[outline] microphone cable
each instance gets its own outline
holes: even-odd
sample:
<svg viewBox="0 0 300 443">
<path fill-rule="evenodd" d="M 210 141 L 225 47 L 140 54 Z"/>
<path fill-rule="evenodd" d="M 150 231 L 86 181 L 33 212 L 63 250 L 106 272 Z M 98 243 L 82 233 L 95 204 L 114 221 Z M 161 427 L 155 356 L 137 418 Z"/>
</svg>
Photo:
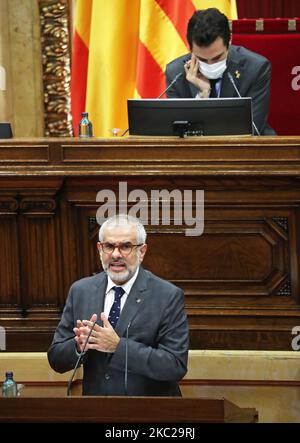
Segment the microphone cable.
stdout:
<svg viewBox="0 0 300 443">
<path fill-rule="evenodd" d="M 96 319 L 93 323 L 85 342 L 82 350 L 79 355 L 72 373 L 71 377 L 68 382 L 67 395 L 68 396 L 70 396 L 72 384 L 76 371 L 83 356 L 84 355 L 87 344 L 95 325 L 97 320 Z"/>
<path fill-rule="evenodd" d="M 128 394 L 128 342 L 129 328 L 131 324 L 131 322 L 130 322 L 127 327 L 126 332 L 126 336 L 125 355 L 125 367 L 124 382 L 124 386 L 125 396 L 129 395 Z"/>
<path fill-rule="evenodd" d="M 242 97 L 236 85 L 232 75 L 229 71 L 227 74 L 229 79 L 233 86 L 239 98 L 243 98 Z M 261 135 L 257 128 L 257 127 L 253 119 L 252 120 L 252 124 L 258 136 L 260 136 Z"/>
</svg>

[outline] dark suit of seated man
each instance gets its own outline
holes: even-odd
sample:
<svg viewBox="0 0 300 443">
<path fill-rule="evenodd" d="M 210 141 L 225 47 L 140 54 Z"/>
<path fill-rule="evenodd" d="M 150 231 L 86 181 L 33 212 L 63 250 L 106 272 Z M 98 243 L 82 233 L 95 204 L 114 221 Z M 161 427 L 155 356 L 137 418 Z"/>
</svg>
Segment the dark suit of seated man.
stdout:
<svg viewBox="0 0 300 443">
<path fill-rule="evenodd" d="M 121 214 L 105 221 L 100 228 L 98 248 L 104 272 L 91 277 L 81 279 L 72 285 L 61 319 L 48 352 L 49 363 L 54 370 L 62 373 L 73 368 L 93 323 L 96 319 L 96 324 L 89 339 L 83 361 L 84 372 L 83 381 L 83 395 L 176 396 L 181 396 L 178 381 L 186 374 L 189 342 L 188 324 L 184 308 L 184 295 L 181 289 L 143 269 L 141 265 L 147 249 L 145 228 L 136 218 Z M 127 387 L 125 387 L 125 372 L 126 360 L 128 364 L 127 379 Z M 116 287 L 122 287 L 123 294 L 118 298 Z"/>
<path fill-rule="evenodd" d="M 209 9 L 196 11 L 189 21 L 187 31 L 187 38 L 191 51 L 191 58 L 185 55 L 174 60 L 166 66 L 166 77 L 168 86 L 180 72 L 185 72 L 166 93 L 169 98 L 184 98 L 237 97 L 238 95 L 229 77 L 231 75 L 238 91 L 242 97 L 252 97 L 254 135 L 276 135 L 275 131 L 267 125 L 267 121 L 269 109 L 271 70 L 271 62 L 260 55 L 250 51 L 243 47 L 230 44 L 230 29 L 227 17 L 214 7 Z"/>
</svg>

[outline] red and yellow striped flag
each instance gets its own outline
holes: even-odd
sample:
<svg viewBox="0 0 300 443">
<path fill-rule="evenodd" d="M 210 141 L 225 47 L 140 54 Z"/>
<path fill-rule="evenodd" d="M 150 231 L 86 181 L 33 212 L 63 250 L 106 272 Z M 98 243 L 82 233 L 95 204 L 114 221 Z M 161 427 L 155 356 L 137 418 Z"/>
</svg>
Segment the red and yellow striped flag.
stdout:
<svg viewBox="0 0 300 443">
<path fill-rule="evenodd" d="M 195 10 L 216 7 L 226 14 L 229 18 L 237 18 L 236 0 L 109 0 L 77 0 L 75 20 L 75 30 L 72 65 L 71 93 L 73 126 L 76 134 L 81 112 L 87 111 L 93 124 L 95 135 L 99 137 L 111 137 L 113 128 L 127 129 L 127 99 L 133 97 L 156 98 L 165 88 L 164 72 L 166 64 L 175 58 L 190 51 L 186 40 L 186 30 L 188 21 Z"/>
<path fill-rule="evenodd" d="M 90 27 L 91 21 L 93 0 L 84 0 L 82 1 L 77 1 L 76 7 L 75 26 L 73 45 L 71 79 L 71 108 L 73 124 L 74 132 L 77 136 L 77 128 L 74 127 L 80 120 L 81 113 L 85 111 L 87 76 L 89 56 Z"/>
</svg>

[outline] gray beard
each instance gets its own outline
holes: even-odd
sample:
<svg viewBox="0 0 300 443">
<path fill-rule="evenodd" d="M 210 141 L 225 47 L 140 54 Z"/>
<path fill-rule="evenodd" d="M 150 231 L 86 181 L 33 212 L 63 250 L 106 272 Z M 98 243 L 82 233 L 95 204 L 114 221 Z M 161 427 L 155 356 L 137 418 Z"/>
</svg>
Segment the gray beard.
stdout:
<svg viewBox="0 0 300 443">
<path fill-rule="evenodd" d="M 103 269 L 115 284 L 121 284 L 125 283 L 130 280 L 130 279 L 135 273 L 140 263 L 140 258 L 138 254 L 137 259 L 135 264 L 130 266 L 125 270 L 121 272 L 113 272 L 109 270 L 109 265 L 104 265 L 104 264 L 100 255 L 100 257 Z"/>
<path fill-rule="evenodd" d="M 109 275 L 109 276 L 114 283 L 121 284 L 127 282 L 134 274 L 136 270 L 136 267 L 133 272 L 127 269 L 125 271 L 117 273 L 113 272 L 112 272 L 108 269 L 104 271 Z"/>
</svg>

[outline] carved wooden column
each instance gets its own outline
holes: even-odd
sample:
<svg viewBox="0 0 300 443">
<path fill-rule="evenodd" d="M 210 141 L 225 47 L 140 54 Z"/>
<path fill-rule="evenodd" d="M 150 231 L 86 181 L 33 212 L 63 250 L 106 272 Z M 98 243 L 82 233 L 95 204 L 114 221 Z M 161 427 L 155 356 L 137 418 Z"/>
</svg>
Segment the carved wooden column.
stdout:
<svg viewBox="0 0 300 443">
<path fill-rule="evenodd" d="M 69 26 L 69 5 L 68 0 L 55 1 L 51 0 L 39 0 L 41 27 L 41 37 L 43 60 L 44 110 L 45 108 L 45 136 L 72 136 L 72 128 L 70 110 L 70 49 Z"/>
</svg>

